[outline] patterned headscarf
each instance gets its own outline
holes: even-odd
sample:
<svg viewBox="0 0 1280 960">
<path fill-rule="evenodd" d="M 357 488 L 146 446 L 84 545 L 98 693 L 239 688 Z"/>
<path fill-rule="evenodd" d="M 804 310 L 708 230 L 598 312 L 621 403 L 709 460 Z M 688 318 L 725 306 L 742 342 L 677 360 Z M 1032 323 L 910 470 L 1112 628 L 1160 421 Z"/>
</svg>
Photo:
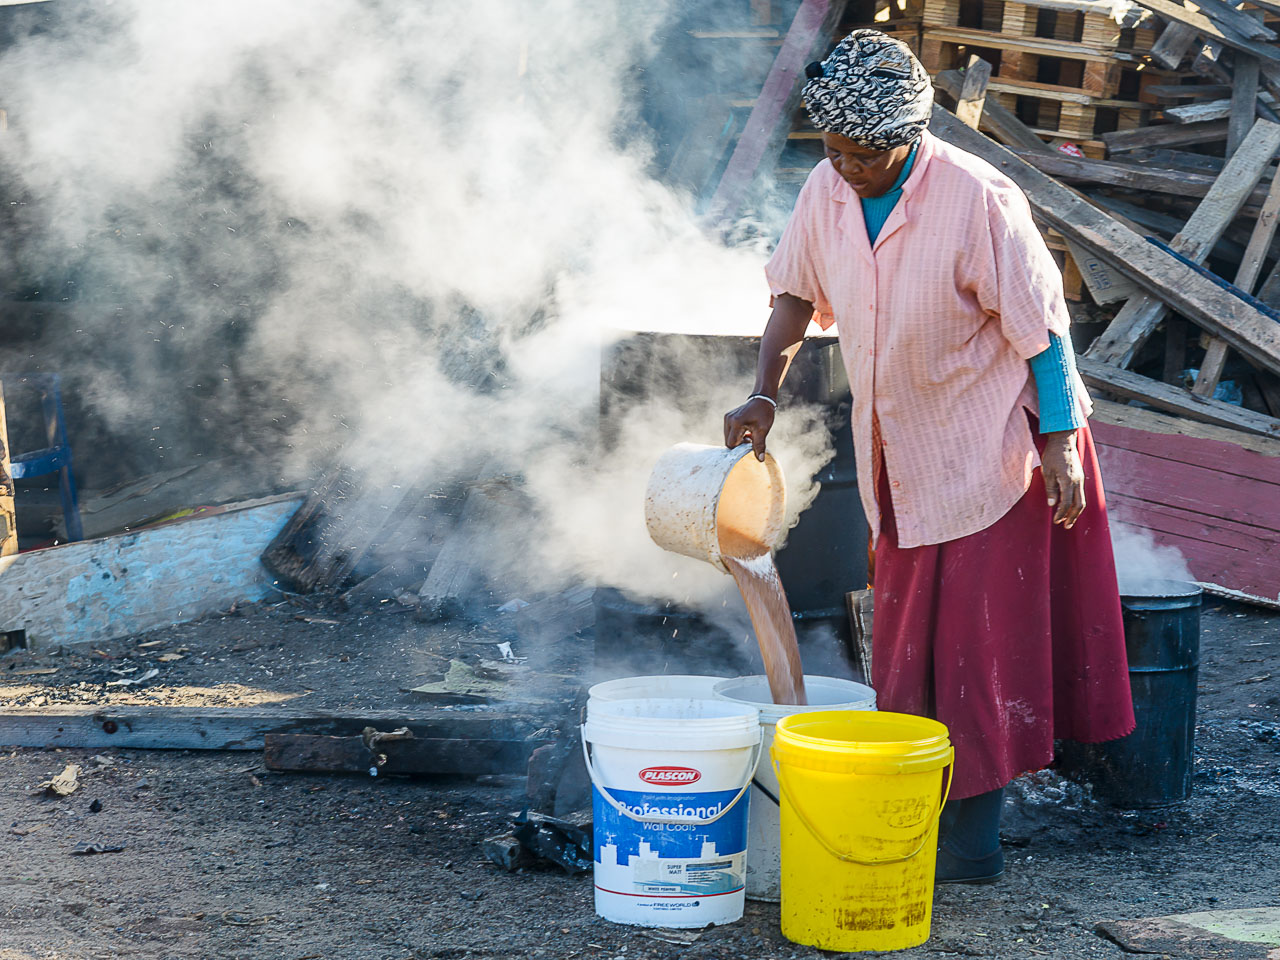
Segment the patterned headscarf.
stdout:
<svg viewBox="0 0 1280 960">
<path fill-rule="evenodd" d="M 927 71 L 905 44 L 876 30 L 860 29 L 849 34 L 823 62 L 810 64 L 805 73 L 810 77 L 802 90 L 806 109 L 815 126 L 824 131 L 838 134 L 870 149 L 885 150 L 914 142 L 928 125 L 933 102 L 933 90 Z"/>
</svg>

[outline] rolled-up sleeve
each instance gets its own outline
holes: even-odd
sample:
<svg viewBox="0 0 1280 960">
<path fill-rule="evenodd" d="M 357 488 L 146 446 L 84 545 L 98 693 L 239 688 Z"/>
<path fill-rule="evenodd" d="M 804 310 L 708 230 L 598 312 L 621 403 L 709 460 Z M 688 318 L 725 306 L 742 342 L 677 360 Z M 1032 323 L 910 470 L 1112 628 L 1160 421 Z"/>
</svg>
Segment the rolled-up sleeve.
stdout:
<svg viewBox="0 0 1280 960">
<path fill-rule="evenodd" d="M 984 310 L 998 318 L 1005 337 L 1022 358 L 1029 359 L 1050 347 L 1050 335 L 1067 336 L 1070 320 L 1064 298 L 1061 273 L 1034 223 L 1027 198 L 1014 184 L 996 184 L 986 191 L 986 207 L 991 243 L 989 267 L 978 286 L 978 299 Z"/>
<path fill-rule="evenodd" d="M 815 242 L 815 205 L 824 191 L 812 175 L 801 191 L 778 245 L 765 267 L 765 273 L 772 297 L 789 294 L 814 304 L 814 320 L 824 329 L 830 327 L 835 318 L 819 277 L 820 251 Z"/>
</svg>

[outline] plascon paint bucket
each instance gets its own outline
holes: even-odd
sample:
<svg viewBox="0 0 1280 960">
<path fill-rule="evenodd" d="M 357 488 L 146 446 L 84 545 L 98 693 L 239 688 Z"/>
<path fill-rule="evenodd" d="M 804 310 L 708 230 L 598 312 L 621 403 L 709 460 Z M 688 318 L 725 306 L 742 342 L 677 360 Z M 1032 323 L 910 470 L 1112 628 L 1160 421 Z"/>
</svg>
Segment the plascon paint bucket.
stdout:
<svg viewBox="0 0 1280 960">
<path fill-rule="evenodd" d="M 753 676 L 722 680 L 716 683 L 713 693 L 717 698 L 753 706 L 759 710 L 762 738 L 762 753 L 767 757 L 774 741 L 776 723 L 782 718 L 796 713 L 838 710 L 876 710 L 876 697 L 873 688 L 854 681 L 839 678 L 805 675 L 805 687 L 809 702 L 807 706 L 772 703 L 767 677 Z M 778 784 L 771 762 L 758 765 L 751 792 L 749 821 L 746 898 L 777 903 L 781 896 L 781 865 Z"/>
<path fill-rule="evenodd" d="M 714 688 L 726 678 L 714 676 L 688 675 L 653 675 L 621 678 L 597 683 L 589 688 L 587 709 L 589 717 L 595 705 L 605 702 L 633 699 L 688 699 L 709 700 L 716 699 Z"/>
<path fill-rule="evenodd" d="M 936 721 L 900 713 L 854 711 L 797 713 L 778 720 L 771 755 L 780 786 L 782 883 L 781 922 L 784 936 L 796 943 L 839 952 L 905 949 L 926 942 L 930 930 L 939 815 L 950 787 L 950 770 L 954 755 L 946 726 Z"/>
<path fill-rule="evenodd" d="M 749 706 L 722 701 L 690 699 L 651 699 L 598 702 L 583 727 L 584 750 L 593 787 L 595 908 L 600 917 L 619 923 L 659 927 L 694 928 L 739 920 L 744 909 L 749 787 L 761 752 L 758 712 Z"/>
<path fill-rule="evenodd" d="M 762 463 L 753 454 L 749 443 L 733 448 L 682 443 L 667 450 L 653 467 L 646 492 L 645 515 L 650 537 L 665 550 L 708 561 L 727 573 L 722 554 L 741 557 L 759 556 L 775 548 L 784 533 L 785 487 L 780 468 L 768 453 Z"/>
</svg>

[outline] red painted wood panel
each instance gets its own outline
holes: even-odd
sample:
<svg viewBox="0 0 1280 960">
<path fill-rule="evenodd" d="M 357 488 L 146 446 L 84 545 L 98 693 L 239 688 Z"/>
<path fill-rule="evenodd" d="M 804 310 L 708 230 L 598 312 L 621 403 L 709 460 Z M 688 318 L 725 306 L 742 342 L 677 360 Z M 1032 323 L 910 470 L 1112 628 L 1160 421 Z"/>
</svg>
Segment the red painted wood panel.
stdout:
<svg viewBox="0 0 1280 960">
<path fill-rule="evenodd" d="M 1097 422 L 1093 426 L 1110 512 L 1114 520 L 1147 530 L 1158 544 L 1175 547 L 1183 554 L 1197 579 L 1272 599 L 1280 597 L 1280 458 L 1243 449 L 1226 442 L 1144 431 Z"/>
</svg>

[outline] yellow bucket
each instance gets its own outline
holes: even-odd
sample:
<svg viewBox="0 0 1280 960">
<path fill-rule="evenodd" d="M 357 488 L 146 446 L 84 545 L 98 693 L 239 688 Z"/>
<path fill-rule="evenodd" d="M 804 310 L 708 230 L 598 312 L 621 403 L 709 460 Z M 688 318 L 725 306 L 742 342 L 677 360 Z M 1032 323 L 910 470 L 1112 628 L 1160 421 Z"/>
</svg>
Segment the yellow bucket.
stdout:
<svg viewBox="0 0 1280 960">
<path fill-rule="evenodd" d="M 925 943 L 930 931 L 939 815 L 951 782 L 943 790 L 943 770 L 953 764 L 954 752 L 945 726 L 934 720 L 890 712 L 830 711 L 793 714 L 778 720 L 772 754 L 780 788 L 781 809 L 782 933 L 796 943 L 839 952 L 904 949 Z"/>
</svg>

